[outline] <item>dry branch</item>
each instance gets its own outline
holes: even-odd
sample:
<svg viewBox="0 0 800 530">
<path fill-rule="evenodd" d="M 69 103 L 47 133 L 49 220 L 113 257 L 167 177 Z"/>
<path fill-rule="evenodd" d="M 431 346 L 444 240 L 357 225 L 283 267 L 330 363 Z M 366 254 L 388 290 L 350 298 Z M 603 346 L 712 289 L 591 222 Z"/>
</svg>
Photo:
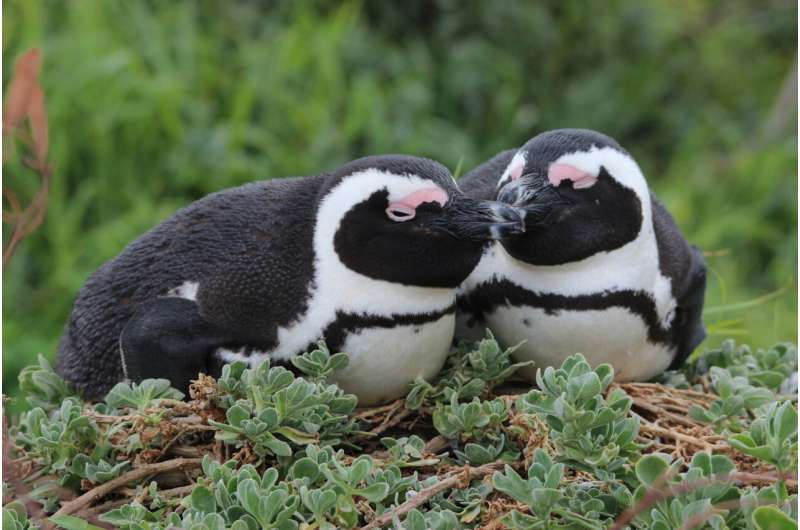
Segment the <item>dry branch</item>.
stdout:
<svg viewBox="0 0 800 530">
<path fill-rule="evenodd" d="M 459 486 L 466 487 L 471 480 L 484 477 L 501 468 L 502 463 L 493 463 L 474 468 L 466 466 L 457 471 L 453 472 L 435 484 L 418 492 L 413 497 L 394 509 L 388 511 L 361 528 L 360 530 L 375 530 L 391 523 L 394 518 L 403 516 L 412 510 L 426 503 L 437 494 Z"/>
<path fill-rule="evenodd" d="M 104 497 L 116 489 L 126 484 L 140 480 L 151 475 L 200 466 L 202 462 L 202 458 L 177 458 L 172 460 L 151 464 L 147 464 L 128 472 L 117 478 L 96 487 L 70 502 L 64 504 L 54 515 L 70 515 L 88 506 L 95 501 Z"/>
</svg>

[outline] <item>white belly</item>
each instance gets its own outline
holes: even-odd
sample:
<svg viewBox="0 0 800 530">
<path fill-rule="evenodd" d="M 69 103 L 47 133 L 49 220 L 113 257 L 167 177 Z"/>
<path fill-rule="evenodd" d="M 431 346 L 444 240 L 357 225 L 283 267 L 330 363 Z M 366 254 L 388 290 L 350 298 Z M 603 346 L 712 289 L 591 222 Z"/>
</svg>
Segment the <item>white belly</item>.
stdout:
<svg viewBox="0 0 800 530">
<path fill-rule="evenodd" d="M 670 363 L 674 354 L 671 348 L 661 344 L 654 344 L 648 341 L 647 328 L 642 319 L 625 308 L 613 307 L 604 310 L 574 311 L 561 310 L 549 315 L 544 310 L 528 306 L 500 306 L 486 316 L 488 326 L 495 334 L 498 340 L 505 345 L 513 345 L 526 341 L 514 354 L 519 361 L 533 360 L 536 364 L 521 370 L 521 375 L 533 381 L 536 369 L 550 366 L 559 367 L 568 356 L 580 352 L 592 366 L 607 362 L 614 367 L 616 381 L 641 381 L 649 379 L 665 370 Z"/>
<path fill-rule="evenodd" d="M 444 364 L 451 345 L 454 329 L 454 314 L 446 314 L 436 321 L 418 325 L 399 326 L 394 328 L 368 328 L 349 335 L 340 349 L 350 355 L 349 367 L 334 374 L 331 379 L 347 392 L 358 395 L 359 406 L 373 405 L 404 396 L 409 391 L 409 384 L 418 376 L 429 380 L 438 373 Z"/>
</svg>

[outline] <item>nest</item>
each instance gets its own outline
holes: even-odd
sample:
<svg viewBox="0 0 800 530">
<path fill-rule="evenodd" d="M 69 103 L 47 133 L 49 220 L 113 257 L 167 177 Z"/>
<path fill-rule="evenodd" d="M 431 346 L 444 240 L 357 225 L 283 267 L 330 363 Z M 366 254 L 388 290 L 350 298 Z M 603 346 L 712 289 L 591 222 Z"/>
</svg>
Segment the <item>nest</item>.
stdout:
<svg viewBox="0 0 800 530">
<path fill-rule="evenodd" d="M 190 493 L 198 476 L 203 458 L 208 455 L 218 461 L 233 459 L 243 464 L 260 462 L 265 465 L 246 443 L 238 448 L 215 439 L 216 428 L 208 420 L 225 421 L 225 412 L 214 405 L 216 383 L 213 378 L 203 376 L 192 385 L 189 401 L 162 400 L 155 407 L 118 416 L 99 414 L 88 404 L 83 413 L 109 432 L 113 443 L 123 445 L 134 436 L 148 449 L 133 452 L 129 459 L 131 470 L 112 480 L 97 485 L 84 480 L 80 496 L 64 488 L 60 492 L 61 507 L 55 515 L 76 515 L 100 525 L 99 515 L 117 507 L 137 501 L 141 503 L 151 500 L 152 492 L 147 486 L 154 480 L 158 486 L 158 496 L 163 499 L 184 497 Z M 723 436 L 716 434 L 711 426 L 696 422 L 687 414 L 692 405 L 707 406 L 719 397 L 709 391 L 678 389 L 654 383 L 613 384 L 610 389 L 621 388 L 633 399 L 632 413 L 640 418 L 639 442 L 645 446 L 644 452 L 666 453 L 687 462 L 699 451 L 725 455 L 734 460 L 739 470 L 753 474 L 752 485 L 762 485 L 757 474 L 770 474 L 773 470 L 726 444 Z M 379 441 L 383 435 L 400 436 L 417 435 L 426 441 L 423 458 L 415 470 L 424 476 L 439 476 L 437 491 L 427 496 L 416 495 L 417 506 L 442 489 L 466 487 L 470 480 L 487 477 L 502 466 L 491 464 L 477 468 L 454 466 L 442 458 L 458 444 L 439 436 L 431 423 L 430 410 L 409 410 L 403 398 L 385 405 L 355 410 L 354 417 L 361 422 L 363 430 L 346 441 L 344 449 L 350 459 L 366 453 L 379 462 L 388 460 L 388 454 Z M 5 437 L 4 456 L 4 475 L 19 498 L 37 487 L 58 477 L 42 475 L 32 458 Z M 512 409 L 508 425 L 520 428 L 504 430 L 521 451 L 522 457 L 516 467 L 526 469 L 535 449 L 542 448 L 552 453 L 547 424 L 518 416 Z M 502 528 L 498 518 L 513 509 L 524 511 L 524 507 L 507 498 L 493 494 L 487 500 L 487 519 L 483 528 Z M 502 385 L 490 397 L 513 401 L 530 387 Z M 593 477 L 585 473 L 572 471 L 564 478 L 569 481 L 591 481 Z M 797 480 L 788 480 L 787 485 L 792 493 L 797 491 Z M 370 525 L 379 527 L 377 518 Z"/>
</svg>

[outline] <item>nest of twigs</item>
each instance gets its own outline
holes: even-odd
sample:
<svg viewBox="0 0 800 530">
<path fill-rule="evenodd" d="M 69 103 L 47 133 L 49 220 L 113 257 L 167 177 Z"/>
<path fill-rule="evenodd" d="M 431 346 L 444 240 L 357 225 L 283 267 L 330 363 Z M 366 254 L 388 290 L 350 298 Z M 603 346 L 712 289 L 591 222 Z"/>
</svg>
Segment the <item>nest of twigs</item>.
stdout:
<svg viewBox="0 0 800 530">
<path fill-rule="evenodd" d="M 202 458 L 207 455 L 221 462 L 233 459 L 242 464 L 258 462 L 259 458 L 246 443 L 238 448 L 215 439 L 216 428 L 208 420 L 225 421 L 225 412 L 213 405 L 217 390 L 214 378 L 203 376 L 191 386 L 189 401 L 162 400 L 154 407 L 117 416 L 99 414 L 88 404 L 83 413 L 112 434 L 112 442 L 121 444 L 135 435 L 149 448 L 131 454 L 129 471 L 114 479 L 98 485 L 84 480 L 80 496 L 65 488 L 60 491 L 61 508 L 54 515 L 76 515 L 101 526 L 108 526 L 98 520 L 99 515 L 125 504 L 148 501 L 152 492 L 146 486 L 154 480 L 158 486 L 158 495 L 164 499 L 184 497 L 190 493 L 200 472 Z M 612 384 L 622 389 L 633 399 L 632 413 L 641 419 L 638 441 L 646 446 L 643 452 L 668 453 L 687 462 L 699 451 L 726 455 L 736 462 L 738 470 L 752 473 L 751 484 L 767 484 L 758 477 L 773 471 L 758 461 L 733 449 L 709 426 L 694 421 L 687 412 L 692 405 L 707 406 L 718 397 L 709 391 L 680 389 L 653 383 Z M 414 470 L 425 476 L 437 475 L 441 479 L 432 491 L 419 493 L 409 507 L 394 510 L 394 515 L 402 515 L 437 493 L 449 489 L 466 487 L 472 479 L 487 477 L 502 466 L 494 464 L 473 468 L 449 465 L 442 459 L 458 445 L 438 434 L 431 422 L 430 409 L 410 410 L 404 398 L 382 406 L 357 409 L 354 414 L 364 430 L 345 442 L 344 449 L 351 458 L 367 453 L 378 463 L 387 459 L 387 453 L 379 441 L 383 435 L 401 436 L 416 435 L 425 439 L 424 464 Z M 4 478 L 19 499 L 43 484 L 54 481 L 58 477 L 43 475 L 21 446 L 16 446 L 4 437 Z M 547 425 L 543 422 L 532 425 L 520 420 L 512 412 L 509 425 L 525 426 L 521 437 L 518 430 L 511 438 L 523 454 L 517 467 L 526 469 L 535 448 L 551 449 Z M 488 500 L 484 528 L 503 528 L 499 518 L 513 509 L 525 512 L 526 507 L 506 497 L 491 495 Z M 512 401 L 530 388 L 506 384 L 496 389 L 491 397 Z M 571 470 L 566 480 L 591 480 L 592 476 Z M 377 528 L 391 520 L 381 516 L 372 520 L 366 528 Z M 786 483 L 792 493 L 797 491 L 797 481 L 790 480 Z M 41 507 L 29 506 L 29 512 L 42 511 Z"/>
</svg>

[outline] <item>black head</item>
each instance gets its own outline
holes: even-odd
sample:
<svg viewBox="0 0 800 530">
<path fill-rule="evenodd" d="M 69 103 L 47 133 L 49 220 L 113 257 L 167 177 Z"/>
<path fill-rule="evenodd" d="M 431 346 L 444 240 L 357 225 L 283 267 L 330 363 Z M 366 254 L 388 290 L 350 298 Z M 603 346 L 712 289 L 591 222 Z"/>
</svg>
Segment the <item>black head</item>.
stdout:
<svg viewBox="0 0 800 530">
<path fill-rule="evenodd" d="M 323 192 L 318 211 L 315 245 L 322 253 L 330 237 L 335 259 L 349 269 L 372 278 L 413 286 L 454 288 L 464 281 L 480 259 L 481 250 L 487 240 L 500 238 L 519 232 L 524 228 L 521 211 L 493 201 L 481 201 L 467 198 L 460 192 L 448 170 L 440 164 L 431 160 L 407 156 L 392 155 L 370 157 L 354 161 L 332 174 Z"/>
<path fill-rule="evenodd" d="M 533 138 L 520 148 L 498 181 L 497 199 L 501 202 L 525 209 L 526 215 L 526 232 L 505 240 L 503 244 L 512 256 L 532 264 L 552 265 L 578 261 L 600 252 L 614 250 L 637 238 L 643 224 L 645 209 L 649 209 L 649 194 L 646 182 L 637 164 L 615 140 L 598 132 L 579 129 L 562 129 L 546 132 Z"/>
</svg>

